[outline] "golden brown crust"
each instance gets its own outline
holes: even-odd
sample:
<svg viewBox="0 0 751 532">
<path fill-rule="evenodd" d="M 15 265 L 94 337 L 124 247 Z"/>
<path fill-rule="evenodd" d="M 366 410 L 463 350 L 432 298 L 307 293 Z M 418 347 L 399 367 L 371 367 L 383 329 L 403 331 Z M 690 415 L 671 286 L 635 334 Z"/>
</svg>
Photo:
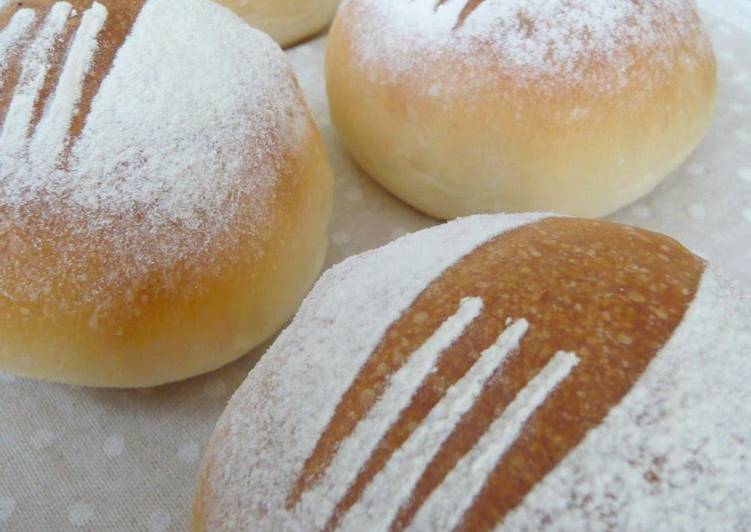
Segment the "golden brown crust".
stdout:
<svg viewBox="0 0 751 532">
<path fill-rule="evenodd" d="M 647 194 L 666 176 L 677 168 L 699 144 L 714 114 L 717 70 L 712 47 L 692 6 L 680 23 L 684 32 L 658 26 L 654 31 L 675 37 L 675 42 L 620 51 L 630 57 L 625 72 L 604 58 L 594 58 L 579 78 L 546 73 L 524 78 L 515 68 L 492 67 L 458 53 L 422 54 L 420 50 L 403 50 L 417 66 L 394 74 L 392 54 L 375 55 L 365 62 L 358 51 L 373 37 L 361 32 L 366 14 L 359 10 L 357 1 L 340 8 L 327 44 L 327 86 L 333 120 L 349 150 L 365 170 L 393 193 L 427 214 L 444 219 L 484 212 L 551 212 L 590 217 L 605 216 Z M 491 57 L 496 43 L 476 42 L 472 57 Z"/>
<path fill-rule="evenodd" d="M 0 228 L 0 248 L 14 245 L 14 253 L 0 252 L 0 271 L 4 272 L 0 302 L 0 335 L 4 338 L 0 351 L 0 365 L 5 371 L 42 379 L 92 386 L 152 386 L 213 370 L 242 355 L 273 333 L 291 314 L 316 277 L 324 259 L 327 242 L 326 227 L 330 210 L 331 176 L 322 141 L 313 124 L 299 155 L 289 157 L 279 176 L 272 213 L 266 225 L 251 232 L 243 227 L 251 213 L 241 214 L 228 230 L 235 234 L 229 243 L 221 237 L 198 254 L 167 269 L 155 269 L 136 286 L 110 286 L 105 309 L 90 303 L 67 309 L 64 302 L 76 301 L 86 284 L 79 277 L 106 278 L 107 255 L 118 256 L 103 234 L 101 244 L 91 256 L 79 256 L 76 275 L 62 276 L 53 291 L 33 302 L 12 299 L 14 289 L 54 274 L 67 250 L 76 249 L 81 235 L 72 234 L 69 243 L 45 238 L 45 234 L 60 235 L 59 225 L 50 227 L 41 216 L 38 224 Z M 144 240 L 143 246 L 154 246 L 158 243 Z"/>
<path fill-rule="evenodd" d="M 293 98 L 280 104 L 289 116 L 279 118 L 279 128 L 264 135 L 262 147 L 252 145 L 260 140 L 240 138 L 239 146 L 201 146 L 209 157 L 227 156 L 225 172 L 237 174 L 230 199 L 240 206 L 228 208 L 227 223 L 208 230 L 225 212 L 201 212 L 195 226 L 171 219 L 161 226 L 146 223 L 151 206 L 117 197 L 128 207 L 113 214 L 100 204 L 90 209 L 75 202 L 42 189 L 41 193 L 14 204 L 8 197 L 0 201 L 0 369 L 21 375 L 82 385 L 127 387 L 157 385 L 214 369 L 242 355 L 274 332 L 292 313 L 322 266 L 327 244 L 326 226 L 331 208 L 331 176 L 322 139 L 285 64 L 278 59 Z M 91 65 L 83 79 L 77 109 L 71 120 L 60 171 L 68 171 L 65 159 L 84 131 L 94 98 L 111 69 L 116 55 L 130 34 L 145 0 L 104 1 L 106 13 Z M 0 125 L 4 122 L 19 81 L 22 59 L 55 2 L 51 0 L 13 2 L 0 13 L 0 29 L 21 9 L 33 8 L 37 15 L 31 29 L 2 60 L 5 68 L 0 89 Z M 49 68 L 35 102 L 31 129 L 37 126 L 44 111 L 49 109 L 75 34 L 93 0 L 72 1 L 76 14 L 66 17 L 64 29 L 49 51 Z M 119 160 L 123 174 L 138 163 L 140 146 L 132 146 L 135 155 L 103 152 L 102 156 Z M 237 22 L 238 32 L 246 39 L 263 39 L 262 44 L 276 51 L 274 44 Z M 113 181 L 125 176 L 75 175 L 75 179 Z M 259 194 L 254 185 L 263 179 L 270 183 L 267 195 Z M 31 176 L 54 181 L 62 176 Z M 196 176 L 184 175 L 185 182 L 194 183 Z M 206 182 L 222 176 L 200 175 Z M 259 167 L 268 162 L 274 175 Z M 268 198 L 261 206 L 255 196 Z M 229 127 L 224 123 L 215 123 L 217 129 Z M 18 178 L 1 173 L 0 179 Z M 223 149 L 232 155 L 217 155 Z M 164 176 L 153 175 L 155 183 Z"/>
<path fill-rule="evenodd" d="M 475 363 L 480 354 L 494 343 L 510 319 L 526 318 L 530 326 L 517 355 L 506 362 L 502 373 L 488 382 L 475 404 L 456 427 L 422 475 L 408 502 L 391 525 L 392 531 L 406 528 L 419 508 L 525 386 L 560 351 L 575 352 L 581 362 L 530 419 L 522 433 L 495 468 L 460 528 L 464 530 L 491 530 L 541 480 L 622 400 L 681 322 L 696 293 L 705 263 L 668 237 L 609 223 L 567 218 L 551 218 L 505 233 L 472 252 L 434 281 L 388 331 L 343 397 L 287 499 L 290 511 L 316 483 L 340 446 L 379 398 L 393 374 L 454 313 L 462 297 L 480 297 L 484 303 L 483 312 L 441 358 L 436 371 L 430 374 L 360 471 L 326 526 L 333 531 L 346 511 L 362 496 L 366 487 L 451 388 Z"/>
</svg>

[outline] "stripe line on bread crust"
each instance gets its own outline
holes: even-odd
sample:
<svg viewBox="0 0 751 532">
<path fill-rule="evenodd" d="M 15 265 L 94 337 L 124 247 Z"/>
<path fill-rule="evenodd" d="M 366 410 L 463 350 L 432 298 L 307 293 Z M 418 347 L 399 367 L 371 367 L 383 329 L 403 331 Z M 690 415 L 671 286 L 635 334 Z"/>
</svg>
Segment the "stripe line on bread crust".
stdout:
<svg viewBox="0 0 751 532">
<path fill-rule="evenodd" d="M 0 123 L 4 125 L 7 120 L 7 113 L 22 72 L 24 56 L 33 44 L 35 36 L 44 23 L 49 9 L 37 10 L 25 8 L 13 11 L 8 6 L 0 12 L 0 25 L 4 18 L 9 19 L 4 28 L 0 40 L 0 83 Z"/>
<path fill-rule="evenodd" d="M 98 93 L 101 85 L 112 68 L 117 54 L 136 25 L 136 21 L 148 0 L 121 0 L 118 16 L 108 18 L 101 31 L 111 35 L 112 39 L 103 40 L 93 61 L 93 67 L 81 81 L 82 85 L 80 101 L 78 102 L 79 112 L 72 117 L 69 133 L 69 145 L 65 148 L 70 152 L 72 141 L 80 135 L 84 128 L 95 97 Z M 104 71 L 105 75 L 98 75 L 95 71 L 100 69 Z"/>
<path fill-rule="evenodd" d="M 349 511 L 342 521 L 343 527 L 366 524 L 368 528 L 386 528 L 395 516 L 399 508 L 410 496 L 419 475 L 429 462 L 463 416 L 473 405 L 487 381 L 502 370 L 507 358 L 517 352 L 521 341 L 528 329 L 528 323 L 523 319 L 515 322 L 501 334 L 495 344 L 483 352 L 478 361 L 458 382 L 449 389 L 441 401 L 435 406 L 426 419 L 390 459 L 386 466 L 372 481 L 356 504 L 350 508 L 338 507 L 326 528 L 333 531 L 336 527 L 339 514 Z M 395 500 L 390 500 L 388 506 L 379 508 L 379 498 L 377 494 L 385 491 L 395 493 Z M 404 468 L 406 462 L 413 466 L 409 470 Z"/>
<path fill-rule="evenodd" d="M 68 52 L 77 36 L 84 17 L 76 9 L 75 4 L 69 14 L 69 18 L 64 30 L 60 34 L 48 53 L 49 63 L 43 84 L 37 92 L 34 104 L 33 114 L 28 127 L 27 136 L 32 137 L 44 115 L 46 109 L 58 86 Z"/>
<path fill-rule="evenodd" d="M 455 28 L 460 27 L 466 20 L 480 5 L 484 0 L 468 0 L 466 4 L 462 10 L 458 18 Z"/>
<path fill-rule="evenodd" d="M 464 6 L 459 14 L 455 25 L 455 29 L 460 27 L 464 22 L 480 5 L 484 0 L 468 0 Z M 439 0 L 435 6 L 434 11 L 435 11 L 444 4 L 445 4 L 447 0 Z"/>
<path fill-rule="evenodd" d="M 50 56 L 60 35 L 64 31 L 72 9 L 70 4 L 63 2 L 58 2 L 51 8 L 40 30 L 23 59 L 21 72 L 15 92 L 6 115 L 0 139 L 0 143 L 9 153 L 20 153 L 26 146 L 27 133 L 32 119 L 36 98 L 44 83 L 51 60 Z"/>
<path fill-rule="evenodd" d="M 30 9 L 19 9 L 13 16 L 10 22 L 0 33 L 0 88 L 1 90 L 5 82 L 3 75 L 5 72 L 5 64 L 4 57 L 21 44 L 26 34 L 36 19 L 36 15 L 34 11 Z"/>
<path fill-rule="evenodd" d="M 460 303 L 457 311 L 441 325 L 433 335 L 416 351 L 411 355 L 405 365 L 392 376 L 388 387 L 347 439 L 338 446 L 335 454 L 330 455 L 330 461 L 326 470 L 315 476 L 301 477 L 301 481 L 297 485 L 297 490 L 290 495 L 290 506 L 298 503 L 308 489 L 308 499 L 324 499 L 321 495 L 348 488 L 338 481 L 343 471 L 352 470 L 352 464 L 364 461 L 370 453 L 364 452 L 366 446 L 374 447 L 398 418 L 428 374 L 433 371 L 440 355 L 459 338 L 482 311 L 483 303 L 480 298 L 465 298 Z M 372 402 L 376 395 L 373 390 L 367 388 L 359 391 L 364 401 Z"/>
<path fill-rule="evenodd" d="M 65 146 L 70 124 L 73 119 L 82 96 L 83 82 L 92 65 L 98 46 L 97 38 L 107 19 L 107 10 L 103 5 L 96 2 L 82 15 L 80 25 L 71 46 L 51 101 L 38 126 L 30 147 L 32 164 L 43 164 L 50 160 L 54 160 L 62 154 Z"/>
<path fill-rule="evenodd" d="M 445 492 L 440 497 L 445 497 L 447 492 L 462 502 L 458 505 L 460 512 L 445 513 L 440 503 L 436 503 L 436 491 L 420 509 L 410 526 L 409 530 L 427 530 L 432 522 L 444 522 L 446 529 L 453 529 L 460 523 L 463 513 L 470 508 L 474 499 L 487 479 L 481 472 L 487 471 L 500 461 L 503 455 L 518 438 L 530 416 L 545 402 L 556 387 L 567 377 L 580 361 L 574 353 L 558 352 L 543 369 L 517 396 L 501 416 L 495 421 L 477 444 L 456 466 L 443 481 L 440 489 Z"/>
<path fill-rule="evenodd" d="M 129 33 L 146 0 L 127 0 L 122 2 L 116 17 L 109 17 L 107 8 L 101 3 L 88 0 L 74 0 L 70 2 L 43 2 L 37 10 L 25 8 L 16 11 L 0 37 L 0 60 L 11 75 L 3 96 L 9 107 L 3 125 L 1 144 L 8 153 L 26 154 L 31 165 L 39 172 L 59 164 L 64 167 L 76 140 L 84 128 L 93 101 L 103 80 L 112 67 L 116 55 Z M 17 67 L 10 60 L 7 65 L 5 59 L 10 54 L 16 54 L 21 64 Z M 102 32 L 109 32 L 113 39 L 101 39 Z M 21 49 L 25 41 L 29 41 L 27 50 Z M 38 19 L 37 27 L 32 23 Z"/>
</svg>

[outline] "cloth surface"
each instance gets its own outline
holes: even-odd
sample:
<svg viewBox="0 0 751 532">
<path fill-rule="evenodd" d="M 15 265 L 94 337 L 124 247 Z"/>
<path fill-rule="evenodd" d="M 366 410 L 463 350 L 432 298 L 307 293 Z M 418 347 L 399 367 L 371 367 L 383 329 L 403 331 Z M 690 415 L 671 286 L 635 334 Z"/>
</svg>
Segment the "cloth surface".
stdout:
<svg viewBox="0 0 751 532">
<path fill-rule="evenodd" d="M 119 391 L 86 389 L 36 382 L 0 374 L 0 531 L 129 530 L 162 531 L 188 529 L 193 489 L 203 450 L 225 404 L 263 352 L 263 346 L 237 362 L 211 374 L 156 389 Z M 704 17 L 712 35 L 720 66 L 720 87 L 717 116 L 704 143 L 685 165 L 648 197 L 616 214 L 612 219 L 671 234 L 751 287 L 751 47 L 751 17 L 743 21 L 742 12 L 751 12 L 751 2 L 708 1 Z M 324 85 L 323 61 L 325 37 L 289 50 L 289 56 L 325 135 L 336 178 L 336 195 L 328 265 L 385 243 L 401 235 L 437 223 L 400 202 L 359 171 L 342 146 L 329 120 Z"/>
</svg>

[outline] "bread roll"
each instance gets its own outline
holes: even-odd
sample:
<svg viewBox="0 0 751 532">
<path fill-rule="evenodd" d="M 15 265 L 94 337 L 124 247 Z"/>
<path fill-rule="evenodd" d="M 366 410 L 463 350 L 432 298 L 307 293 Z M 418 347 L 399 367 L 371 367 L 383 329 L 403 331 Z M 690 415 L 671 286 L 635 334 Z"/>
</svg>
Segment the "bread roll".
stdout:
<svg viewBox="0 0 751 532">
<path fill-rule="evenodd" d="M 284 47 L 292 45 L 323 30 L 332 21 L 335 11 L 342 0 L 217 0 L 222 4 L 234 10 L 251 25 L 267 33 Z"/>
<path fill-rule="evenodd" d="M 274 332 L 294 311 L 319 272 L 327 245 L 326 228 L 331 202 L 331 176 L 321 139 L 285 58 L 277 45 L 226 9 L 206 0 L 52 1 L 5 2 L 0 15 L 0 372 L 91 386 L 133 387 L 161 384 L 212 370 L 242 355 Z"/>
<path fill-rule="evenodd" d="M 747 382 L 751 369 L 751 299 L 725 283 L 705 262 L 668 237 L 612 223 L 540 215 L 476 216 L 410 235 L 380 249 L 342 262 L 322 277 L 298 313 L 232 399 L 211 440 L 202 466 L 194 509 L 194 530 L 480 531 L 485 530 L 741 530 L 747 527 L 751 508 L 751 453 L 751 399 Z"/>
<path fill-rule="evenodd" d="M 333 120 L 344 141 L 363 168 L 397 196 L 426 213 L 445 219 L 481 212 L 549 211 L 591 217 L 607 215 L 645 195 L 686 159 L 702 137 L 713 113 L 716 88 L 716 67 L 710 42 L 703 30 L 693 0 L 555 0 L 543 2 L 485 0 L 348 0 L 340 9 L 328 42 L 327 82 Z"/>
</svg>

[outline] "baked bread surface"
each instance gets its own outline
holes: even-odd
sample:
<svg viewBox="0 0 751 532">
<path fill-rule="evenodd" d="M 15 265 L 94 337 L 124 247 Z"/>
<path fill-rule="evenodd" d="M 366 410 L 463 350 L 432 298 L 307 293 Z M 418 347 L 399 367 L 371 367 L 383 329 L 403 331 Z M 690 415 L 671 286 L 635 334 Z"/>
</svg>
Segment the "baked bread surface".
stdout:
<svg viewBox="0 0 751 532">
<path fill-rule="evenodd" d="M 378 250 L 348 260 L 326 273 L 303 305 L 291 326 L 280 336 L 231 401 L 210 442 L 202 468 L 194 508 L 194 529 L 435 530 L 662 528 L 742 525 L 750 510 L 743 478 L 751 472 L 751 463 L 743 450 L 751 417 L 744 377 L 751 340 L 748 296 L 729 288 L 705 262 L 666 236 L 611 223 L 540 215 L 473 217 L 411 235 Z"/>
<path fill-rule="evenodd" d="M 148 386 L 185 378 L 219 367 L 243 354 L 274 332 L 293 312 L 316 277 L 323 260 L 331 198 L 331 177 L 322 141 L 283 53 L 269 38 L 252 29 L 226 9 L 204 0 L 84 1 L 67 2 L 37 1 L 5 3 L 0 11 L 0 357 L 0 370 L 43 379 L 95 386 Z"/>
<path fill-rule="evenodd" d="M 692 0 L 559 0 L 546 2 L 445 0 L 349 0 L 341 6 L 327 44 L 327 86 L 333 122 L 358 163 L 385 187 L 411 205 L 437 218 L 448 219 L 477 213 L 547 211 L 586 217 L 605 216 L 647 194 L 690 155 L 703 136 L 714 113 L 717 71 L 712 47 Z"/>
</svg>

